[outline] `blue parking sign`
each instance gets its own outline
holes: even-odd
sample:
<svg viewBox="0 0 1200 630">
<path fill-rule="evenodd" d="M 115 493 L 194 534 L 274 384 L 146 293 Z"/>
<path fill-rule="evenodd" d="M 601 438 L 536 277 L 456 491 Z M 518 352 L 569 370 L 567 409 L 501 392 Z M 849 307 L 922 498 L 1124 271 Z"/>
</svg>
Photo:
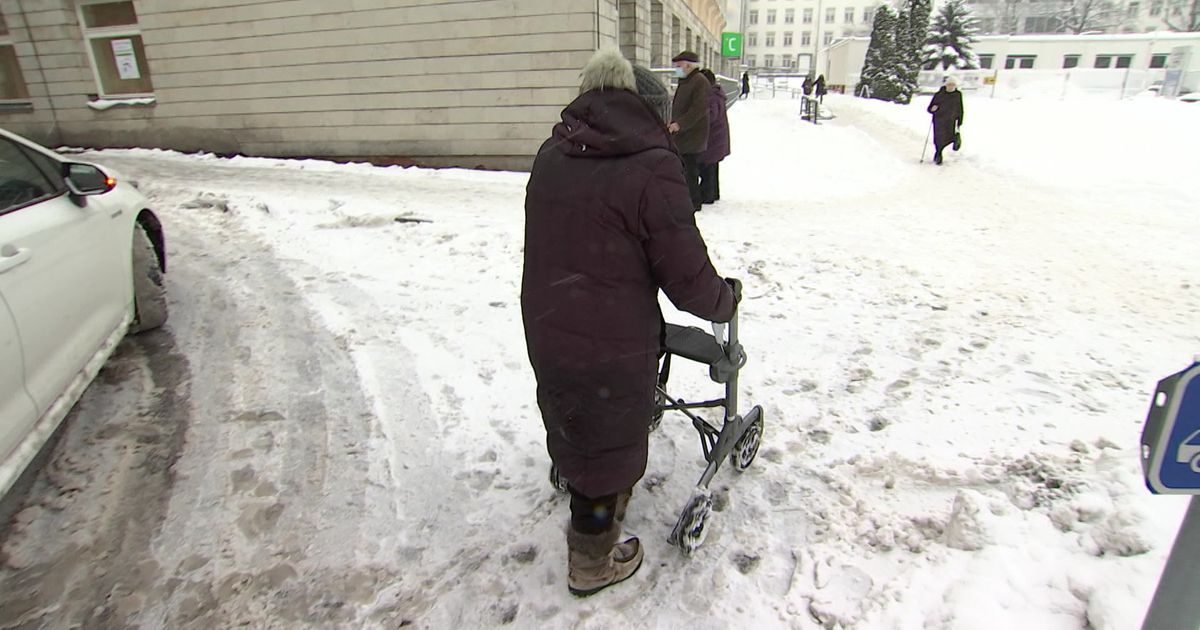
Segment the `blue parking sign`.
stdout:
<svg viewBox="0 0 1200 630">
<path fill-rule="evenodd" d="M 1167 494 L 1200 494 L 1200 356 L 1190 368 L 1159 381 L 1142 436 L 1142 462 L 1147 485 L 1152 492 Z"/>
</svg>

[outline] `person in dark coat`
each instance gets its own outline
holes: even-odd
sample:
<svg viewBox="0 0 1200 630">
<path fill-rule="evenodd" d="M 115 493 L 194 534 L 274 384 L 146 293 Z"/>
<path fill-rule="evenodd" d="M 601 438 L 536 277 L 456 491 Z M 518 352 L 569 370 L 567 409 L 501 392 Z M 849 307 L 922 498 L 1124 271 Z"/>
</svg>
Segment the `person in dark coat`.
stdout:
<svg viewBox="0 0 1200 630">
<path fill-rule="evenodd" d="M 634 71 L 617 50 L 599 51 L 584 69 L 580 95 L 566 108 L 536 157 L 527 187 L 524 262 L 521 292 L 522 315 L 529 358 L 537 381 L 537 402 L 546 428 L 548 455 L 569 485 L 571 518 L 567 531 L 569 591 L 583 597 L 630 577 L 640 565 L 643 551 L 636 537 L 618 544 L 624 512 L 634 484 L 645 474 L 664 322 L 657 297 L 660 288 L 678 308 L 710 321 L 729 321 L 736 306 L 733 291 L 713 267 L 695 221 L 679 155 L 661 118 L 634 90 Z"/>
<path fill-rule="evenodd" d="M 957 80 L 951 76 L 932 98 L 927 110 L 932 115 L 933 137 L 935 152 L 933 159 L 934 163 L 939 165 L 943 163 L 943 149 L 954 143 L 959 128 L 962 124 L 964 112 L 962 94 L 957 88 Z"/>
<path fill-rule="evenodd" d="M 815 83 L 815 96 L 818 100 L 818 101 L 823 103 L 823 96 L 827 94 L 826 80 L 823 74 L 817 76 Z"/>
<path fill-rule="evenodd" d="M 708 146 L 700 155 L 700 184 L 702 204 L 711 204 L 720 199 L 719 170 L 719 163 L 730 154 L 730 137 L 725 94 L 710 69 L 701 70 L 712 85 L 709 100 L 709 133 Z"/>
<path fill-rule="evenodd" d="M 813 92 L 814 81 L 812 75 L 807 75 L 802 85 L 803 94 L 807 96 L 811 96 Z"/>
<path fill-rule="evenodd" d="M 675 74 L 679 81 L 672 104 L 672 119 L 668 126 L 683 160 L 684 175 L 692 198 L 694 211 L 700 211 L 702 201 L 699 184 L 699 156 L 707 147 L 709 124 L 708 120 L 710 83 L 699 71 L 699 57 L 695 52 L 683 51 L 674 57 Z"/>
<path fill-rule="evenodd" d="M 744 71 L 741 80 L 741 89 L 740 98 L 748 98 L 751 92 L 750 79 L 748 72 Z"/>
</svg>

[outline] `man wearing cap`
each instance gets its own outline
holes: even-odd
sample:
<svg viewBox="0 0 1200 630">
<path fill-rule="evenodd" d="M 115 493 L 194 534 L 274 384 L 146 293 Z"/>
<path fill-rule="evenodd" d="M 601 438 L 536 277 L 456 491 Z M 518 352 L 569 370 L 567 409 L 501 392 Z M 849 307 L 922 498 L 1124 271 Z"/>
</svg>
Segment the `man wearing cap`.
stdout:
<svg viewBox="0 0 1200 630">
<path fill-rule="evenodd" d="M 709 95 L 711 84 L 699 71 L 699 56 L 693 52 L 684 50 L 672 59 L 678 84 L 672 104 L 671 121 L 667 128 L 674 136 L 674 141 L 683 161 L 684 175 L 688 185 L 694 211 L 700 211 L 702 199 L 699 181 L 700 173 L 699 155 L 707 148 L 709 127 Z"/>
</svg>

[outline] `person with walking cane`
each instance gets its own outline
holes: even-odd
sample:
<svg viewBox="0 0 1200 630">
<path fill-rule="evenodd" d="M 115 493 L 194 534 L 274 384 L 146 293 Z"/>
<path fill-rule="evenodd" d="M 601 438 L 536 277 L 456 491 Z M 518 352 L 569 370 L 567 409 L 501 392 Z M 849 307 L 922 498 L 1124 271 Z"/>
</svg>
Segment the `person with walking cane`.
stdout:
<svg viewBox="0 0 1200 630">
<path fill-rule="evenodd" d="M 960 147 L 959 129 L 962 125 L 964 108 L 962 94 L 957 88 L 957 80 L 953 77 L 948 77 L 944 84 L 932 98 L 927 110 L 932 116 L 932 132 L 935 151 L 933 162 L 939 165 L 943 164 L 943 151 L 946 146 L 953 145 L 954 151 Z"/>
</svg>

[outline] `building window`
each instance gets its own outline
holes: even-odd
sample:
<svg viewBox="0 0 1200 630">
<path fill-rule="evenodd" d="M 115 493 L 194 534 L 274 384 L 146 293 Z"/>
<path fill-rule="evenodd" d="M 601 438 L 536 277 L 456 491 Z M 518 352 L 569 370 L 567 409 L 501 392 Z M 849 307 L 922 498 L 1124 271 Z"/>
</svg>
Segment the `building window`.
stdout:
<svg viewBox="0 0 1200 630">
<path fill-rule="evenodd" d="M 1139 15 L 1140 9 L 1140 2 L 1130 2 L 1127 7 L 1127 16 L 1131 18 L 1135 18 Z"/>
<path fill-rule="evenodd" d="M 984 34 L 992 33 L 995 29 L 995 18 L 981 18 L 976 20 L 976 25 L 979 33 Z"/>
<path fill-rule="evenodd" d="M 758 10 L 750 10 L 748 16 L 748 22 L 750 25 L 754 25 L 758 24 Z"/>
<path fill-rule="evenodd" d="M 807 24 L 813 23 L 814 14 L 814 10 L 810 8 L 804 8 L 802 16 L 802 23 Z"/>
<path fill-rule="evenodd" d="M 783 47 L 791 47 L 793 44 L 793 32 L 785 32 L 783 35 Z"/>
<path fill-rule="evenodd" d="M 1163 3 L 1159 0 L 1154 0 L 1156 1 L 1151 2 L 1149 10 L 1149 15 L 1153 17 L 1159 17 L 1162 12 Z"/>
<path fill-rule="evenodd" d="M 782 64 L 785 69 L 792 69 L 794 66 L 793 56 L 789 54 L 782 55 Z"/>
<path fill-rule="evenodd" d="M 766 18 L 766 24 L 776 24 L 776 19 L 777 11 L 773 9 L 767 11 Z"/>
<path fill-rule="evenodd" d="M 836 8 L 827 8 L 825 15 L 825 23 L 834 23 L 836 18 Z"/>
<path fill-rule="evenodd" d="M 81 27 L 100 93 L 105 96 L 150 95 L 153 91 L 149 67 L 146 57 L 133 2 L 96 2 L 86 0 L 78 8 Z"/>
<path fill-rule="evenodd" d="M 1029 17 L 1025 19 L 1025 27 L 1024 32 L 1029 33 L 1057 33 L 1063 30 L 1062 20 L 1060 18 L 1051 16 L 1040 16 L 1038 17 Z"/>
<path fill-rule="evenodd" d="M 1036 57 L 1035 55 L 1007 55 L 1005 62 L 1005 69 L 1033 69 Z"/>
<path fill-rule="evenodd" d="M 873 23 L 874 12 L 874 8 L 863 8 L 863 22 L 867 24 Z"/>
<path fill-rule="evenodd" d="M 1168 55 L 1164 54 L 1153 54 L 1149 65 L 1150 69 L 1161 69 L 1166 67 Z"/>
<path fill-rule="evenodd" d="M 774 67 L 774 55 L 769 54 L 764 56 L 764 67 L 770 68 Z"/>
<path fill-rule="evenodd" d="M 1131 68 L 1133 59 L 1133 55 L 1120 55 L 1116 57 L 1116 63 L 1115 67 L 1118 69 L 1126 69 Z"/>
<path fill-rule="evenodd" d="M 0 14 L 0 101 L 28 101 L 29 95 L 16 53 L 14 44 L 2 14 Z"/>
<path fill-rule="evenodd" d="M 1094 68 L 1101 69 L 1105 69 L 1110 68 L 1112 64 L 1113 56 L 1109 55 L 1096 55 L 1094 63 Z"/>
<path fill-rule="evenodd" d="M 756 64 L 756 55 L 746 55 L 746 65 L 749 67 L 754 67 Z"/>
<path fill-rule="evenodd" d="M 752 32 L 747 34 L 746 42 L 748 46 L 753 47 L 757 46 L 757 33 Z"/>
<path fill-rule="evenodd" d="M 775 32 L 769 32 L 765 34 L 765 47 L 774 47 L 775 43 Z"/>
<path fill-rule="evenodd" d="M 811 32 L 807 31 L 801 32 L 801 40 L 800 45 L 806 47 L 811 45 Z"/>
<path fill-rule="evenodd" d="M 979 54 L 978 57 L 979 64 L 981 69 L 992 69 L 994 61 L 994 55 L 990 54 Z"/>
<path fill-rule="evenodd" d="M 834 35 L 830 32 L 825 32 L 823 36 L 823 44 L 827 46 L 831 44 Z"/>
<path fill-rule="evenodd" d="M 1069 55 L 1064 55 L 1062 68 L 1067 69 L 1075 68 L 1079 65 L 1080 55 L 1076 54 L 1067 54 Z"/>
<path fill-rule="evenodd" d="M 790 8 L 785 10 L 784 19 L 784 24 L 794 24 L 795 20 L 795 9 Z"/>
<path fill-rule="evenodd" d="M 854 20 L 855 8 L 846 8 L 844 12 L 844 22 L 848 24 L 853 24 Z"/>
</svg>

